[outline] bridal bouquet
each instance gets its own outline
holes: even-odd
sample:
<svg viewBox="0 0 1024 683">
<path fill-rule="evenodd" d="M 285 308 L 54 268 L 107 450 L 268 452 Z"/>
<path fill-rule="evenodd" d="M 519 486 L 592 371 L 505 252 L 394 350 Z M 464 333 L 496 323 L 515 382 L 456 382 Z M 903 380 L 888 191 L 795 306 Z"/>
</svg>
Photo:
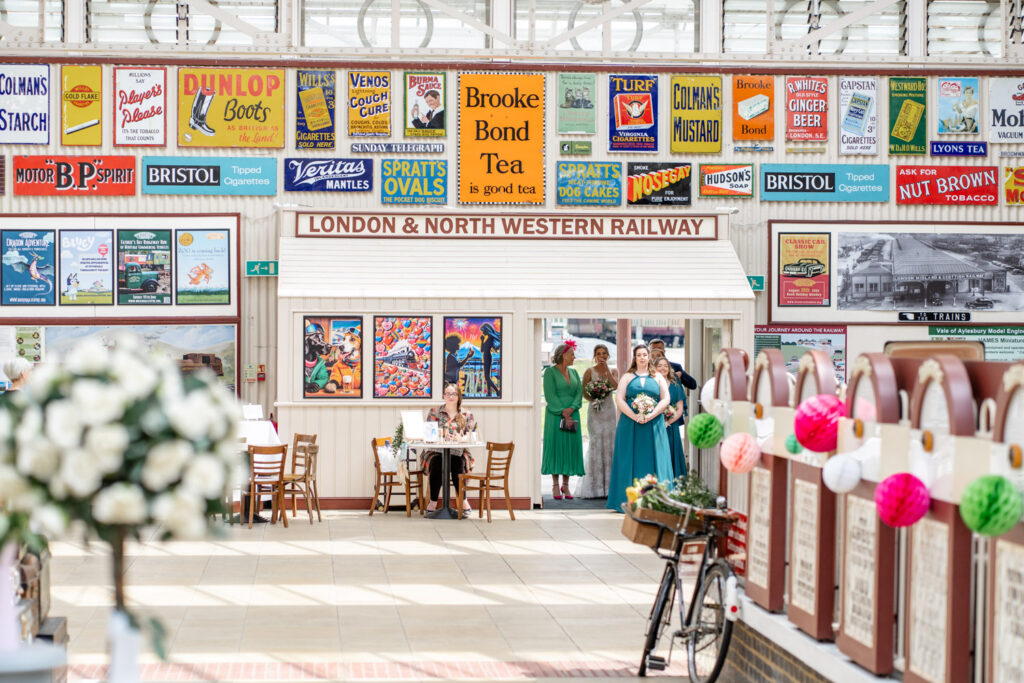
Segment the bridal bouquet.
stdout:
<svg viewBox="0 0 1024 683">
<path fill-rule="evenodd" d="M 645 393 L 640 393 L 632 401 L 631 406 L 636 413 L 640 416 L 649 416 L 654 410 L 658 402 L 652 397 Z"/>
<path fill-rule="evenodd" d="M 675 415 L 675 408 L 670 404 L 668 404 L 663 412 L 664 417 L 668 420 L 671 420 Z"/>
<path fill-rule="evenodd" d="M 600 410 L 602 404 L 599 402 L 614 392 L 615 388 L 609 380 L 603 378 L 599 378 L 590 381 L 585 385 L 585 389 L 588 395 L 593 399 L 592 408 L 595 410 Z"/>
</svg>

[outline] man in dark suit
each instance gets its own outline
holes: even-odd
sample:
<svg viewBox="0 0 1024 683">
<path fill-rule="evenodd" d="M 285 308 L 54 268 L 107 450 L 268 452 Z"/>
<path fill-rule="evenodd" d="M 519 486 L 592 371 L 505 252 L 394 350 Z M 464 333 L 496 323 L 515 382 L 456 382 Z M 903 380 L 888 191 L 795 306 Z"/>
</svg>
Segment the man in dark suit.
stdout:
<svg viewBox="0 0 1024 683">
<path fill-rule="evenodd" d="M 678 376 L 681 384 L 686 388 L 692 390 L 696 389 L 698 385 L 696 380 L 692 376 L 685 372 L 680 364 L 669 361 L 671 368 Z M 665 342 L 657 338 L 650 341 L 648 345 L 651 351 L 660 350 L 664 355 L 665 351 Z"/>
<path fill-rule="evenodd" d="M 424 98 L 428 107 L 428 111 L 421 116 L 417 117 L 415 111 L 413 115 L 412 123 L 415 128 L 436 129 L 445 129 L 444 111 L 441 107 L 441 98 L 440 93 L 436 90 L 430 90 L 425 93 Z"/>
</svg>

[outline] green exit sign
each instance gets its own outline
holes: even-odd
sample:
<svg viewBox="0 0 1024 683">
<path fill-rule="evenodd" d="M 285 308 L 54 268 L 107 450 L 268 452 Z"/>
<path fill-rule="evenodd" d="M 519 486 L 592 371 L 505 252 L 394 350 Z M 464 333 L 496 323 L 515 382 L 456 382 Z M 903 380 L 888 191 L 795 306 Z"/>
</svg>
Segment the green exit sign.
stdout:
<svg viewBox="0 0 1024 683">
<path fill-rule="evenodd" d="M 765 276 L 747 276 L 748 281 L 753 292 L 758 292 L 765 291 Z"/>
<path fill-rule="evenodd" d="M 278 261 L 274 260 L 268 260 L 264 261 L 256 260 L 246 261 L 246 267 L 245 276 L 278 276 Z"/>
</svg>

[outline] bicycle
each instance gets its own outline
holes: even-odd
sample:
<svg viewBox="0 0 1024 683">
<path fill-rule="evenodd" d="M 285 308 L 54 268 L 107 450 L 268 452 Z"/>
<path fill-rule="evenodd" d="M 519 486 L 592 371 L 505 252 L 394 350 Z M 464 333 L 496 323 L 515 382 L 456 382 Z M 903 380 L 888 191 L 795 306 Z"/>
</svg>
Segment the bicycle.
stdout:
<svg viewBox="0 0 1024 683">
<path fill-rule="evenodd" d="M 647 670 L 664 670 L 669 666 L 673 647 L 677 638 L 686 645 L 689 678 L 694 683 L 713 683 L 720 674 L 730 642 L 733 624 L 740 614 L 736 578 L 730 565 L 718 555 L 719 541 L 726 536 L 735 516 L 725 511 L 725 498 L 719 497 L 717 510 L 699 509 L 659 495 L 659 502 L 678 510 L 684 515 L 680 527 L 675 529 L 656 521 L 641 518 L 633 514 L 628 503 L 623 504 L 624 511 L 637 522 L 658 528 L 658 537 L 652 548 L 666 563 L 659 589 L 649 616 L 644 649 L 638 673 L 640 677 L 646 676 Z M 684 543 L 704 542 L 700 567 L 689 606 L 685 602 L 678 567 Z M 678 596 L 679 622 L 685 626 L 672 632 L 666 656 L 655 654 L 663 635 L 670 628 L 674 596 Z M 674 536 L 670 553 L 661 549 L 664 533 Z"/>
</svg>

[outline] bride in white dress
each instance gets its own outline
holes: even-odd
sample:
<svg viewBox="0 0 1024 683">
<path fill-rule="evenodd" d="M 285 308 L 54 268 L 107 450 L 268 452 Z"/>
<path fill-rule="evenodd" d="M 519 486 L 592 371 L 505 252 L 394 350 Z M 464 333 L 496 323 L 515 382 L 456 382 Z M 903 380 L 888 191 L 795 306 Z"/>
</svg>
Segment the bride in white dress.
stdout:
<svg viewBox="0 0 1024 683">
<path fill-rule="evenodd" d="M 588 447 L 585 456 L 585 475 L 578 481 L 576 496 L 583 498 L 607 498 L 616 428 L 617 411 L 614 401 L 614 388 L 618 383 L 618 373 L 609 368 L 608 363 L 610 355 L 608 348 L 601 343 L 594 347 L 594 365 L 585 372 L 583 379 L 584 397 L 589 402 L 588 423 Z M 612 390 L 609 394 L 596 401 L 586 390 L 587 384 L 597 379 L 604 379 L 610 383 Z"/>
</svg>

